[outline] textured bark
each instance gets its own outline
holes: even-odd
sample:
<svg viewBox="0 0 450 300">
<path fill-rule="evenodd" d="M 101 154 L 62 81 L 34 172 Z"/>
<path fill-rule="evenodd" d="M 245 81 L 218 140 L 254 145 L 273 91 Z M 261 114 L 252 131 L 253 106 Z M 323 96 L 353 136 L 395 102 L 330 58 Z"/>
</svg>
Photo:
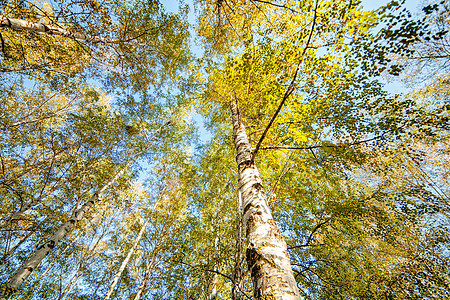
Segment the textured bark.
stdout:
<svg viewBox="0 0 450 300">
<path fill-rule="evenodd" d="M 38 284 L 42 278 L 44 278 L 46 274 L 50 271 L 53 265 L 55 264 L 56 260 L 53 260 L 52 263 L 50 263 L 44 272 L 40 274 L 38 278 L 34 281 L 33 285 L 29 288 L 24 298 L 25 299 L 31 299 L 32 297 L 33 291 Z M 63 256 L 68 249 L 74 244 L 76 243 L 80 236 L 78 236 L 72 243 L 67 245 L 60 253 L 59 256 Z"/>
<path fill-rule="evenodd" d="M 113 292 L 116 285 L 129 261 L 131 257 L 134 252 L 134 250 L 141 239 L 144 233 L 146 227 L 150 219 L 151 218 L 148 218 L 140 230 L 137 236 L 134 241 L 132 246 L 128 252 L 127 256 L 126 257 L 122 263 L 111 284 L 109 289 L 104 298 L 104 300 L 106 300 L 110 298 Z"/>
<path fill-rule="evenodd" d="M 25 30 L 48 34 L 51 35 L 57 35 L 65 37 L 71 38 L 78 41 L 83 41 L 97 43 L 115 43 L 118 41 L 106 38 L 90 35 L 83 34 L 74 32 L 58 27 L 47 25 L 42 23 L 32 22 L 24 20 L 19 19 L 9 18 L 3 15 L 0 15 L 0 27 L 4 27 L 19 30 Z"/>
<path fill-rule="evenodd" d="M 261 179 L 257 168 L 252 158 L 251 147 L 244 126 L 241 122 L 238 109 L 236 103 L 230 102 L 233 124 L 235 145 L 237 153 L 236 159 L 238 167 L 239 187 L 242 197 L 243 223 L 245 227 L 247 246 L 246 258 L 253 282 L 254 293 L 255 299 L 300 299 L 299 292 L 291 267 L 286 243 L 272 216 L 271 211 L 267 204 L 267 196 L 264 192 Z"/>
</svg>

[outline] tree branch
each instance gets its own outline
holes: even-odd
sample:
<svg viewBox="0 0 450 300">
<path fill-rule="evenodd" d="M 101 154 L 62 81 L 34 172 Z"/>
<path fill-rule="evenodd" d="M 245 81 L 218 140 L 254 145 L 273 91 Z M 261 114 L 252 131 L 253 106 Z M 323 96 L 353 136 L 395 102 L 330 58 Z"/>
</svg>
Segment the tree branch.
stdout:
<svg viewBox="0 0 450 300">
<path fill-rule="evenodd" d="M 289 250 L 297 248 L 311 246 L 310 243 L 312 239 L 314 233 L 322 226 L 329 222 L 332 218 L 330 218 L 316 225 L 312 231 L 311 232 L 306 243 L 302 245 L 293 246 L 286 248 Z"/>
<path fill-rule="evenodd" d="M 301 55 L 301 59 L 296 68 L 293 78 L 280 103 L 275 113 L 272 117 L 270 121 L 262 135 L 257 145 L 256 146 L 252 156 L 252 160 L 253 162 L 261 145 L 266 135 L 284 105 L 286 101 L 293 92 L 295 88 L 294 84 L 296 80 L 300 66 L 303 61 L 303 58 L 305 54 L 313 34 L 317 16 L 318 0 L 316 0 L 316 5 L 315 5 L 313 21 L 310 33 L 306 44 L 303 50 Z"/>
<path fill-rule="evenodd" d="M 354 142 L 349 144 L 343 145 L 323 145 L 303 146 L 305 147 L 297 146 L 274 146 L 260 147 L 260 150 L 310 150 L 318 148 L 343 148 L 368 142 L 376 140 L 380 140 L 383 138 L 384 134 L 381 135 L 370 139 Z"/>
<path fill-rule="evenodd" d="M 253 0 L 253 1 L 267 4 L 277 7 L 286 9 L 292 11 L 290 12 L 298 13 L 297 11 L 284 5 L 277 4 L 269 1 L 259 0 Z"/>
</svg>

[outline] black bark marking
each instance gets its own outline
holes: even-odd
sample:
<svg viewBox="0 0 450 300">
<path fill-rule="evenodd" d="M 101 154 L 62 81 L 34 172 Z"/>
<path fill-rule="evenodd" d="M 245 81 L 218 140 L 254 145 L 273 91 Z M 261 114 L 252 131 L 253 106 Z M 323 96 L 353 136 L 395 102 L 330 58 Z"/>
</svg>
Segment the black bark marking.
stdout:
<svg viewBox="0 0 450 300">
<path fill-rule="evenodd" d="M 54 240 L 51 240 L 47 242 L 47 246 L 51 249 L 53 249 L 54 248 L 56 243 L 55 242 Z"/>
<path fill-rule="evenodd" d="M 250 208 L 250 206 L 253 204 L 250 202 L 244 207 L 243 214 L 244 216 Z"/>
<path fill-rule="evenodd" d="M 2 52 L 6 58 L 7 56 L 8 58 L 5 48 L 5 43 L 2 35 L 0 32 L 1 48 Z M 2 160 L 2 164 L 3 166 L 3 162 Z M 3 173 L 4 175 L 4 171 L 3 169 Z"/>
<path fill-rule="evenodd" d="M 261 183 L 260 182 L 256 182 L 252 187 L 258 190 L 258 191 L 263 190 L 263 187 Z"/>
</svg>

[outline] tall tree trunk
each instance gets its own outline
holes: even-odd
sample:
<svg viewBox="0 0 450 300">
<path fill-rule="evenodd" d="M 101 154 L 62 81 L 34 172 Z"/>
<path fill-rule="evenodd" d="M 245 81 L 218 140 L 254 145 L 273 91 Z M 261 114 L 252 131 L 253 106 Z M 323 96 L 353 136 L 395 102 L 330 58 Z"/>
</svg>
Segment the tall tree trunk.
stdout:
<svg viewBox="0 0 450 300">
<path fill-rule="evenodd" d="M 143 280 L 142 281 L 134 298 L 134 300 L 140 300 L 143 296 L 146 288 L 150 279 L 150 277 L 154 267 L 157 254 L 158 251 L 161 246 L 161 243 L 165 240 L 166 236 L 165 237 L 167 227 L 165 226 L 169 223 L 166 222 L 165 223 L 159 234 L 152 252 L 150 262 L 147 263 L 147 265 Z"/>
<path fill-rule="evenodd" d="M 44 33 L 51 35 L 57 35 L 71 38 L 78 41 L 83 41 L 97 43 L 117 43 L 118 41 L 102 37 L 95 36 L 78 33 L 58 27 L 47 25 L 42 23 L 32 22 L 24 20 L 19 19 L 9 18 L 3 15 L 0 15 L 0 27 L 5 27 L 13 29 L 33 31 L 35 32 Z"/>
<path fill-rule="evenodd" d="M 85 258 L 82 258 L 80 263 L 78 269 L 69 282 L 64 290 L 63 294 L 60 297 L 61 300 L 65 300 L 79 279 L 81 275 L 83 267 L 84 267 L 93 256 L 95 253 L 95 251 L 106 233 L 107 233 L 116 216 L 116 212 L 109 221 L 106 226 L 101 235 L 98 237 L 96 242 Z"/>
<path fill-rule="evenodd" d="M 51 262 L 43 273 L 39 275 L 37 279 L 35 280 L 33 284 L 28 290 L 24 298 L 25 299 L 30 299 L 33 297 L 31 297 L 33 293 L 34 288 L 37 286 L 41 279 L 45 277 L 45 276 L 56 262 L 56 259 Z M 69 244 L 60 252 L 59 256 L 62 256 L 69 248 L 71 246 L 79 239 L 79 235 L 73 242 Z"/>
<path fill-rule="evenodd" d="M 239 184 L 239 189 L 242 195 L 243 223 L 245 227 L 247 246 L 246 256 L 253 283 L 254 295 L 256 299 L 300 299 L 298 287 L 292 271 L 286 243 L 272 216 L 271 211 L 267 204 L 267 196 L 264 192 L 260 176 L 252 157 L 251 147 L 244 126 L 241 122 L 237 105 L 234 101 L 230 103 L 234 133 L 234 140 L 237 153 L 236 159 L 238 168 Z"/>
<path fill-rule="evenodd" d="M 131 257 L 134 252 L 134 250 L 141 239 L 144 233 L 146 227 L 150 220 L 148 217 L 146 221 L 143 225 L 135 239 L 132 246 L 123 262 L 122 263 L 110 286 L 110 287 L 104 298 L 104 300 L 105 300 L 109 299 L 112 294 L 115 287 L 129 261 Z"/>
</svg>

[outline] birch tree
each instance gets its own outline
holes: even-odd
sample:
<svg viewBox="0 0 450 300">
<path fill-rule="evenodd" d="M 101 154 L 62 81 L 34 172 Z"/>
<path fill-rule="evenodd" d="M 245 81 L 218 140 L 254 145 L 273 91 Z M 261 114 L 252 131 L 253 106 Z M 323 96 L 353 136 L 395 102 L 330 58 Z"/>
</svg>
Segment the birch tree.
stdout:
<svg viewBox="0 0 450 300">
<path fill-rule="evenodd" d="M 347 177 L 346 172 L 352 173 L 351 168 L 363 164 L 368 156 L 365 148 L 374 149 L 381 145 L 385 145 L 384 140 L 396 139 L 402 132 L 402 117 L 394 111 L 400 107 L 412 107 L 405 103 L 400 104 L 382 88 L 382 84 L 376 80 L 382 67 L 393 75 L 397 74 L 395 65 L 385 60 L 389 46 L 399 53 L 406 53 L 405 45 L 381 33 L 371 40 L 371 36 L 380 16 L 374 12 L 365 12 L 355 3 L 345 7 L 325 1 L 313 1 L 296 6 L 289 3 L 282 5 L 271 3 L 236 3 L 225 5 L 205 1 L 205 10 L 210 13 L 204 15 L 199 30 L 211 44 L 209 50 L 222 54 L 221 50 L 215 48 L 219 39 L 229 39 L 241 47 L 235 61 L 232 47 L 225 49 L 231 52 L 216 71 L 212 68 L 205 88 L 204 99 L 199 108 L 217 127 L 225 125 L 224 112 L 231 98 L 240 105 L 239 118 L 251 129 L 248 140 L 255 143 L 254 148 L 247 145 L 248 161 L 252 163 L 260 162 L 263 178 L 272 178 L 271 191 L 264 207 L 279 207 L 303 196 L 286 191 L 279 193 L 283 180 L 301 166 L 305 168 L 315 165 L 312 171 L 315 175 L 292 175 L 297 185 L 305 185 L 305 191 L 312 189 L 327 190 L 326 186 L 330 184 L 339 190 L 332 182 Z M 296 254 L 304 251 L 308 253 L 316 252 L 302 249 L 316 246 L 311 239 L 323 230 L 331 234 L 334 224 L 327 225 L 345 209 L 335 202 L 335 209 L 324 203 L 330 200 L 328 192 L 315 194 L 299 210 L 294 203 L 285 208 L 287 212 L 296 211 L 299 215 L 306 214 L 303 220 L 291 226 L 292 215 L 286 214 L 281 223 L 286 232 L 314 220 L 302 237 L 288 237 L 288 243 L 297 239 L 304 240 L 304 244 L 288 246 L 290 251 Z M 405 234 L 411 240 L 411 244 L 402 244 L 402 250 L 397 251 L 386 246 L 390 254 L 401 257 L 410 251 L 418 251 L 420 242 L 418 231 L 421 225 L 405 220 L 400 212 L 385 208 L 386 223 L 409 224 Z M 333 287 L 333 280 L 328 281 L 318 273 L 309 277 L 311 284 L 320 282 L 330 288 L 329 297 L 338 290 Z M 354 41 L 376 45 L 390 45 L 377 52 L 375 47 L 370 49 L 364 46 L 352 48 L 353 43 L 345 40 L 342 35 L 352 35 Z M 301 264 L 301 259 L 295 268 L 298 282 L 306 272 L 314 274 L 316 268 Z M 369 120 L 363 112 L 369 108 L 386 116 L 376 120 Z M 390 3 L 381 10 L 389 19 L 389 13 L 398 9 L 396 4 Z M 365 230 L 356 223 L 344 225 L 345 221 L 340 218 L 341 225 L 359 232 Z M 319 188 L 313 182 L 330 176 L 334 178 Z M 355 244 L 359 243 L 358 239 L 346 230 L 342 229 Z M 373 217 L 380 204 L 376 203 L 371 208 L 369 215 Z M 355 252 L 348 255 L 349 261 L 360 259 Z M 415 38 L 407 33 L 405 44 L 411 43 Z M 242 25 L 244 21 L 254 18 L 260 21 Z M 283 23 L 283 15 L 292 20 L 290 25 Z M 318 212 L 317 219 L 308 217 L 311 211 Z M 242 12 L 253 5 L 257 6 L 246 15 Z M 322 237 L 316 245 L 329 245 Z M 232 32 L 233 26 L 242 26 L 243 30 Z M 389 265 L 379 264 L 380 270 L 390 269 Z M 370 258 L 370 252 L 365 252 L 367 262 L 375 257 Z M 408 30 L 403 26 L 397 38 Z M 224 140 L 226 132 L 216 134 Z M 277 216 L 285 215 L 281 208 Z M 366 233 L 369 241 L 373 233 Z M 258 32 L 257 38 L 249 32 Z M 313 289 L 310 284 L 306 284 L 309 291 Z M 308 292 L 302 291 L 303 296 L 307 296 Z M 342 202 L 349 198 L 342 196 Z M 330 269 L 327 276 L 334 273 Z"/>
<path fill-rule="evenodd" d="M 33 256 L 12 276 L 7 285 L 7 287 L 2 297 L 7 300 L 21 285 L 33 271 L 56 245 L 69 233 L 84 216 L 88 210 L 101 200 L 105 193 L 135 162 L 143 153 L 138 151 L 122 169 L 103 186 L 98 190 L 94 194 L 89 200 L 73 213 L 72 217 L 56 231 L 50 239 L 37 249 Z M 167 124 L 165 124 L 160 129 L 161 132 Z"/>
<path fill-rule="evenodd" d="M 242 218 L 245 229 L 248 244 L 247 249 L 247 263 L 251 272 L 253 281 L 255 297 L 259 299 L 271 298 L 288 299 L 299 299 L 300 297 L 296 282 L 293 275 L 287 251 L 287 247 L 280 231 L 277 227 L 267 203 L 266 196 L 263 190 L 262 182 L 258 170 L 254 164 L 251 149 L 246 132 L 244 127 L 239 119 L 239 112 L 235 102 L 231 102 L 231 107 L 234 132 L 234 138 L 237 154 L 236 158 L 238 166 L 239 182 L 239 189 L 242 196 L 242 208 L 243 214 Z"/>
</svg>

